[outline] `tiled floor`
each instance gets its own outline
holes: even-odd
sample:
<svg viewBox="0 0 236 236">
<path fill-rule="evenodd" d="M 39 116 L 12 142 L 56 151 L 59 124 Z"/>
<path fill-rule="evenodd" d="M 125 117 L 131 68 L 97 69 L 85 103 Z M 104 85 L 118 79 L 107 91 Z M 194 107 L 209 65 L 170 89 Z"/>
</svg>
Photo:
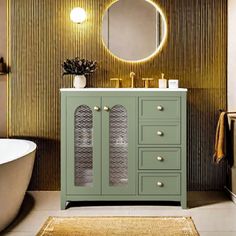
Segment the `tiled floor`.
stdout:
<svg viewBox="0 0 236 236">
<path fill-rule="evenodd" d="M 180 206 L 173 205 L 158 205 L 153 202 L 146 205 L 143 203 L 136 204 L 130 203 L 123 205 L 108 203 L 98 203 L 83 205 L 79 207 L 75 206 L 63 211 L 60 210 L 60 192 L 29 192 L 26 196 L 22 209 L 18 217 L 13 223 L 2 235 L 17 236 L 33 236 L 40 228 L 48 216 L 191 216 L 201 236 L 236 236 L 236 205 L 227 198 L 224 193 L 216 192 L 191 192 L 188 194 L 189 204 L 189 210 L 182 210 Z"/>
</svg>

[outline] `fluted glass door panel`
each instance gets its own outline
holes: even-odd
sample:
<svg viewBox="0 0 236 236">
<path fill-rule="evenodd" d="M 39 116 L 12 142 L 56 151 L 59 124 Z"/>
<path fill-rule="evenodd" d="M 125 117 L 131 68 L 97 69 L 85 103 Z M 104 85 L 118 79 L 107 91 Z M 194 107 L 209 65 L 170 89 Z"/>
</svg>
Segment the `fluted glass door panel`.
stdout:
<svg viewBox="0 0 236 236">
<path fill-rule="evenodd" d="M 74 127 L 75 127 L 74 132 L 74 144 L 75 170 L 74 169 L 75 177 L 74 175 L 75 186 L 86 186 L 93 187 L 93 115 L 92 111 L 87 105 L 82 105 L 77 108 L 75 112 Z"/>
<path fill-rule="evenodd" d="M 66 165 L 67 177 L 65 181 L 67 182 L 67 192 L 72 195 L 77 194 L 101 194 L 101 120 L 101 110 L 99 109 L 101 106 L 101 97 L 75 96 L 71 96 L 67 98 L 67 108 L 66 112 L 67 126 L 67 140 L 69 140 L 66 144 L 66 148 L 67 158 Z"/>
<path fill-rule="evenodd" d="M 128 185 L 128 117 L 126 109 L 121 105 L 117 105 L 112 107 L 109 113 L 109 153 L 110 158 L 109 161 L 109 186 L 123 186 Z"/>
<path fill-rule="evenodd" d="M 136 174 L 135 167 L 135 128 L 136 122 L 135 117 L 137 117 L 135 106 L 135 98 L 120 96 L 117 97 L 107 96 L 102 98 L 102 105 L 103 109 L 102 116 L 102 193 L 110 195 L 123 195 L 121 194 L 130 195 L 135 194 L 135 178 Z"/>
</svg>

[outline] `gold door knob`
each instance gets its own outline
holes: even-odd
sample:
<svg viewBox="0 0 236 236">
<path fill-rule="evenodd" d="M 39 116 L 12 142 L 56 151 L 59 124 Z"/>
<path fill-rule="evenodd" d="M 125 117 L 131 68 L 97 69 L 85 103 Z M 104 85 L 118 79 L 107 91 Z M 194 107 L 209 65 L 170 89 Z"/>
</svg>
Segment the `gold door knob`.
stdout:
<svg viewBox="0 0 236 236">
<path fill-rule="evenodd" d="M 162 157 L 158 156 L 157 159 L 159 161 L 163 161 L 165 159 Z"/>
<path fill-rule="evenodd" d="M 104 105 L 104 109 L 103 107 L 104 111 L 109 111 L 109 107 L 105 106 Z"/>
<path fill-rule="evenodd" d="M 163 187 L 164 184 L 161 182 L 157 182 L 157 186 L 159 187 Z"/>
<path fill-rule="evenodd" d="M 101 109 L 97 106 L 95 106 L 94 109 L 95 111 L 99 111 Z"/>
<path fill-rule="evenodd" d="M 163 109 L 163 107 L 159 105 L 158 107 L 157 105 L 157 110 L 162 111 Z"/>
<path fill-rule="evenodd" d="M 159 136 L 163 136 L 163 132 L 162 131 L 158 131 L 157 134 Z"/>
</svg>

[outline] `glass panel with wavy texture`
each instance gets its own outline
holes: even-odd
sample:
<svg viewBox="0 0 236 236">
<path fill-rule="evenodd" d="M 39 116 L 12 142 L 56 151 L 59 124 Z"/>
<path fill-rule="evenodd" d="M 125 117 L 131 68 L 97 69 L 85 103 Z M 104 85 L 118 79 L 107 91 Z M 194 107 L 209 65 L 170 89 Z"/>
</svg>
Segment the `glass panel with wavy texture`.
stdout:
<svg viewBox="0 0 236 236">
<path fill-rule="evenodd" d="M 110 153 L 109 162 L 109 186 L 123 186 L 128 185 L 128 119 L 127 110 L 121 105 L 116 105 L 110 110 L 109 121 L 109 155 Z"/>
<path fill-rule="evenodd" d="M 81 105 L 76 109 L 75 114 L 75 126 L 74 135 L 75 165 L 75 176 L 74 178 L 75 186 L 92 187 L 93 185 L 93 115 L 92 111 L 89 107 L 85 105 Z"/>
</svg>

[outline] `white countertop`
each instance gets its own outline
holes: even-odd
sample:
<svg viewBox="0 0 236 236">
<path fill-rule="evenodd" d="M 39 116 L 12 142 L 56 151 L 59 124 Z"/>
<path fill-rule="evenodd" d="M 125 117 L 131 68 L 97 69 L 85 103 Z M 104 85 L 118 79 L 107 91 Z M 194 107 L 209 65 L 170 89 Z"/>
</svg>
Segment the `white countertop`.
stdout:
<svg viewBox="0 0 236 236">
<path fill-rule="evenodd" d="M 61 88 L 60 91 L 68 91 L 83 92 L 87 92 L 91 91 L 96 92 L 102 91 L 102 92 L 106 91 L 104 92 L 123 91 L 131 91 L 135 92 L 139 91 L 147 91 L 151 92 L 158 91 L 164 91 L 168 92 L 171 91 L 176 92 L 180 92 L 187 91 L 187 89 L 185 88 L 172 89 L 168 88 L 164 89 L 156 88 L 81 88 Z"/>
</svg>

